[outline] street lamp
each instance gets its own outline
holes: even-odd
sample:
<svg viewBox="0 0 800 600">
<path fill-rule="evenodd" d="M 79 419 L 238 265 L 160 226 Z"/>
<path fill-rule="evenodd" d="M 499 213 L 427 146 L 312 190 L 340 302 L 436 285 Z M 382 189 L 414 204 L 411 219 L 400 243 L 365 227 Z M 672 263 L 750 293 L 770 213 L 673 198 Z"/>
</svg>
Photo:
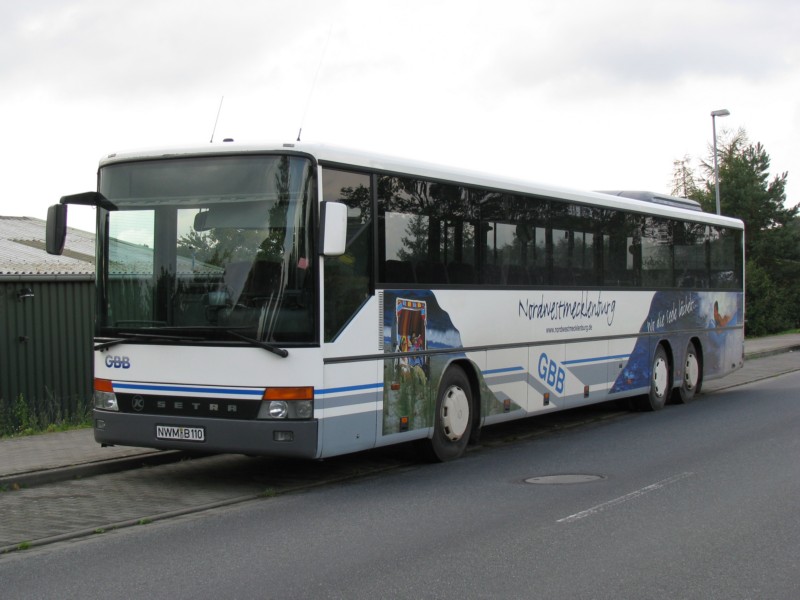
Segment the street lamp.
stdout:
<svg viewBox="0 0 800 600">
<path fill-rule="evenodd" d="M 719 178 L 717 148 L 717 143 L 716 126 L 715 121 L 716 117 L 722 117 L 730 115 L 729 109 L 720 109 L 719 110 L 715 110 L 710 113 L 712 118 L 713 142 L 714 161 L 715 183 L 716 212 L 719 216 L 721 214 L 720 205 Z"/>
</svg>

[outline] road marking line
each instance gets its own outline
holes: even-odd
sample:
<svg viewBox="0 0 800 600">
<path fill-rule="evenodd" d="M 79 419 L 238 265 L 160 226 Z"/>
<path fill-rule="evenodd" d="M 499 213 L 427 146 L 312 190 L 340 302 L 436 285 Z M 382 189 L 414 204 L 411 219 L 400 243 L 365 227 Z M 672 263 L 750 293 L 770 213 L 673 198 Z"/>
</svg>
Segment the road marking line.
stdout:
<svg viewBox="0 0 800 600">
<path fill-rule="evenodd" d="M 555 522 L 559 523 L 571 523 L 598 513 L 630 500 L 632 500 L 676 482 L 694 475 L 692 472 L 685 472 L 655 483 L 615 499 L 602 503 L 591 508 L 560 519 Z"/>
</svg>

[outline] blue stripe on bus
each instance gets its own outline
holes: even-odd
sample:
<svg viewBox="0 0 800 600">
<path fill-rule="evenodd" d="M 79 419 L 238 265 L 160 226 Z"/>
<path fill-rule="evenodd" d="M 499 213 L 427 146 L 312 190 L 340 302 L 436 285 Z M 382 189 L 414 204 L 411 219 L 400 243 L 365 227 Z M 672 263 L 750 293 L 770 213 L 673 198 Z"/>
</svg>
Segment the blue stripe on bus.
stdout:
<svg viewBox="0 0 800 600">
<path fill-rule="evenodd" d="M 264 389 L 254 389 L 248 390 L 220 388 L 193 387 L 158 385 L 128 384 L 112 382 L 114 390 L 124 390 L 122 389 L 149 391 L 182 392 L 193 392 L 217 394 L 228 394 L 263 397 Z"/>
<path fill-rule="evenodd" d="M 516 366 L 517 367 L 512 367 L 493 369 L 482 371 L 483 376 L 510 372 L 525 371 L 524 367 Z"/>
<path fill-rule="evenodd" d="M 378 383 L 366 384 L 324 389 L 315 390 L 315 395 L 319 395 L 336 393 L 353 391 L 370 390 L 376 390 L 383 389 L 384 385 L 383 381 Z"/>
<path fill-rule="evenodd" d="M 584 359 L 578 359 L 566 361 L 561 362 L 564 365 L 571 365 L 585 363 L 598 362 L 621 359 L 626 359 L 630 357 L 630 354 L 625 354 L 621 355 L 617 355 Z"/>
<path fill-rule="evenodd" d="M 248 395 L 260 397 L 259 398 L 263 396 L 263 388 L 250 390 L 219 388 L 191 387 L 180 386 L 132 384 L 117 383 L 113 383 L 114 389 L 121 389 L 149 391 L 195 392 L 204 393 Z M 354 391 L 382 389 L 384 385 L 382 381 L 378 383 L 358 385 L 315 390 L 315 394 L 325 394 Z"/>
</svg>

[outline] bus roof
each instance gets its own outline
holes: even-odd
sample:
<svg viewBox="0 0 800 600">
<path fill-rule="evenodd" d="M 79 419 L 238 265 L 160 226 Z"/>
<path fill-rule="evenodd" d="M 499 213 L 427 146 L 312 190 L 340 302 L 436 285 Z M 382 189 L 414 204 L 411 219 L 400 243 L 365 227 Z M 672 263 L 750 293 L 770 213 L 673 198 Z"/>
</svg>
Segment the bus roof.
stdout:
<svg viewBox="0 0 800 600">
<path fill-rule="evenodd" d="M 539 183 L 524 179 L 506 177 L 480 172 L 325 144 L 305 142 L 241 143 L 226 140 L 222 143 L 211 143 L 203 145 L 130 151 L 110 154 L 100 159 L 100 167 L 119 162 L 200 156 L 215 156 L 269 152 L 295 152 L 312 156 L 320 163 L 382 172 L 408 175 L 439 181 L 533 195 L 592 205 L 675 218 L 680 218 L 728 227 L 743 228 L 743 222 L 734 218 L 703 212 L 697 202 L 689 199 L 643 191 L 610 191 L 600 192 L 582 191 Z"/>
<path fill-rule="evenodd" d="M 622 191 L 601 191 L 600 193 L 629 198 L 669 206 L 673 206 L 702 212 L 702 208 L 699 202 L 688 198 L 674 196 L 647 191 L 632 191 L 624 190 Z"/>
</svg>

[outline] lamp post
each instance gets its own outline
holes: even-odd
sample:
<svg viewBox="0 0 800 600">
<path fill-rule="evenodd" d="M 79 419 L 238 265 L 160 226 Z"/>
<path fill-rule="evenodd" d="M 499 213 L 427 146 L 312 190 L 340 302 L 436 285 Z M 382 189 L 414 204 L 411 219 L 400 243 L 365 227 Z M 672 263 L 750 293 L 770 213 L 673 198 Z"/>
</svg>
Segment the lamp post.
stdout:
<svg viewBox="0 0 800 600">
<path fill-rule="evenodd" d="M 715 184 L 716 212 L 719 216 L 721 214 L 720 203 L 719 176 L 717 150 L 717 142 L 716 125 L 715 123 L 716 117 L 722 117 L 730 115 L 729 109 L 720 109 L 719 110 L 715 110 L 710 113 L 712 118 L 713 142 L 714 162 Z"/>
</svg>

